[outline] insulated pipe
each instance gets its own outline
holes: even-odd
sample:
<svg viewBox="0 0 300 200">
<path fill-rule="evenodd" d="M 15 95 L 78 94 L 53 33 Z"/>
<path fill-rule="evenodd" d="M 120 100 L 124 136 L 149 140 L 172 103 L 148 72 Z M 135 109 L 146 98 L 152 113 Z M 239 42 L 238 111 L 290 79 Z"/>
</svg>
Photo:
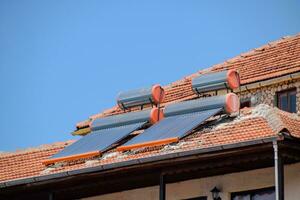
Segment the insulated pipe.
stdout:
<svg viewBox="0 0 300 200">
<path fill-rule="evenodd" d="M 236 113 L 239 111 L 240 103 L 239 98 L 236 94 L 232 93 L 231 93 L 221 96 L 216 96 L 204 98 L 181 102 L 167 106 L 164 110 L 164 114 L 166 117 L 181 114 L 186 114 L 194 112 L 199 112 L 212 109 L 223 108 L 223 112 L 230 114 L 232 113 Z"/>
<path fill-rule="evenodd" d="M 130 124 L 142 122 L 148 122 L 152 124 L 153 124 L 164 118 L 164 114 L 162 109 L 157 108 L 154 108 L 150 109 L 137 112 L 132 112 L 116 115 L 100 118 L 95 119 L 92 123 L 91 126 L 91 130 L 94 131 L 102 129 L 111 128 L 119 126 L 129 125 Z"/>
</svg>

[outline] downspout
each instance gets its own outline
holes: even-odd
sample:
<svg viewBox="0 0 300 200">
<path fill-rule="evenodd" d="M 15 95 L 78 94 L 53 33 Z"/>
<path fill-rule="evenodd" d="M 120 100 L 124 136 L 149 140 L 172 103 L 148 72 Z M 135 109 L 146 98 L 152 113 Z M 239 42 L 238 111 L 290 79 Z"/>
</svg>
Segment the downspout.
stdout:
<svg viewBox="0 0 300 200">
<path fill-rule="evenodd" d="M 279 186 L 278 173 L 278 146 L 277 141 L 273 141 L 274 157 L 274 161 L 275 177 L 275 190 L 276 200 L 279 200 L 279 191 L 278 184 Z"/>
<path fill-rule="evenodd" d="M 159 194 L 159 200 L 165 200 L 166 198 L 166 194 L 165 192 L 166 188 L 165 190 L 166 184 L 165 186 L 165 182 L 164 178 L 165 180 L 165 176 L 162 172 L 160 175 L 160 179 Z"/>
<path fill-rule="evenodd" d="M 284 167 L 281 156 L 279 153 L 278 148 L 278 142 L 275 140 L 274 142 L 273 140 L 274 158 L 274 163 L 275 181 L 275 190 L 276 200 L 284 200 Z"/>
</svg>

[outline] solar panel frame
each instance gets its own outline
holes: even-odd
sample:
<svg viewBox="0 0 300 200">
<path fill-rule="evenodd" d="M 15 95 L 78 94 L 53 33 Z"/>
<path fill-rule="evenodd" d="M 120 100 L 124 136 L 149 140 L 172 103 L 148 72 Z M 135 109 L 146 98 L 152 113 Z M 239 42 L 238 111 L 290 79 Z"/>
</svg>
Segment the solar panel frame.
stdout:
<svg viewBox="0 0 300 200">
<path fill-rule="evenodd" d="M 110 128 L 95 131 L 85 136 L 74 143 L 66 147 L 62 150 L 56 154 L 51 157 L 51 159 L 53 159 L 71 156 L 85 153 L 90 152 L 98 151 L 102 153 L 112 148 L 112 145 L 119 142 L 126 137 L 131 133 L 136 130 L 140 129 L 146 122 L 142 122 L 138 123 L 128 125 Z"/>
<path fill-rule="evenodd" d="M 220 112 L 223 108 L 217 108 L 213 109 L 204 111 L 185 114 L 172 116 L 165 118 L 158 123 L 145 130 L 144 132 L 123 144 L 120 148 L 134 146 L 140 144 L 147 144 L 150 142 L 156 142 L 161 140 L 165 140 L 169 138 L 176 138 L 180 139 L 188 135 L 196 128 L 209 118 L 215 115 Z"/>
</svg>

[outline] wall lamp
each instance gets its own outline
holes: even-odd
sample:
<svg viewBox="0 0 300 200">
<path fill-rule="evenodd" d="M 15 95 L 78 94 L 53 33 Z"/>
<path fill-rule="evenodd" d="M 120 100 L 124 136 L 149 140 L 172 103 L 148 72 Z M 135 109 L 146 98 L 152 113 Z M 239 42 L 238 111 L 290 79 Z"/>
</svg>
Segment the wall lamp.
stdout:
<svg viewBox="0 0 300 200">
<path fill-rule="evenodd" d="M 219 196 L 220 190 L 216 187 L 215 187 L 210 191 L 212 194 L 212 196 L 213 200 L 221 200 L 221 197 Z"/>
</svg>

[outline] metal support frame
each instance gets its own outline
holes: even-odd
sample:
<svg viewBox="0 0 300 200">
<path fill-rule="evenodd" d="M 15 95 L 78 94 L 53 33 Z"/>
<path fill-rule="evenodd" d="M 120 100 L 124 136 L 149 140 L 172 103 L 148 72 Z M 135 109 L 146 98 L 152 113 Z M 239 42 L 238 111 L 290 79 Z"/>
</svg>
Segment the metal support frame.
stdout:
<svg viewBox="0 0 300 200">
<path fill-rule="evenodd" d="M 282 158 L 278 149 L 278 145 L 277 141 L 273 141 L 274 156 L 274 160 L 275 184 L 275 188 L 276 200 L 284 200 L 284 164 Z"/>
<path fill-rule="evenodd" d="M 164 178 L 165 180 L 165 175 L 163 174 L 161 174 L 160 177 L 159 193 L 159 200 L 165 200 L 166 198 L 166 187 L 165 182 Z"/>
</svg>

